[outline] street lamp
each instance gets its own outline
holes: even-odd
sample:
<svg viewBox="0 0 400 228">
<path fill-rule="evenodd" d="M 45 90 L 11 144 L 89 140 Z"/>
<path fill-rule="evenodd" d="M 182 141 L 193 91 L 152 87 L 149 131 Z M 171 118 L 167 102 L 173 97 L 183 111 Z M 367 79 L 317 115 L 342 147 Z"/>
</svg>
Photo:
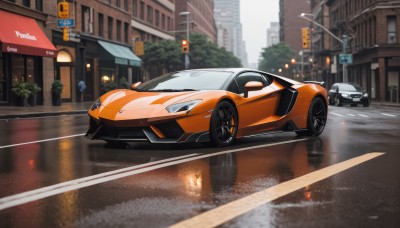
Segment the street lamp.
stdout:
<svg viewBox="0 0 400 228">
<path fill-rule="evenodd" d="M 330 35 L 337 40 L 342 44 L 342 53 L 344 54 L 346 53 L 347 43 L 347 35 L 342 35 L 342 39 L 341 39 L 330 31 L 330 30 L 325 27 L 321 24 L 305 16 L 315 16 L 312 14 L 301 13 L 298 17 L 302 18 L 312 23 L 321 28 Z M 346 82 L 347 80 L 347 73 L 345 70 L 346 64 L 342 64 L 343 66 L 343 82 Z"/>
<path fill-rule="evenodd" d="M 186 11 L 184 12 L 180 12 L 179 15 L 182 16 L 186 16 L 186 39 L 188 44 L 190 45 L 189 36 L 190 14 L 190 12 Z M 185 54 L 185 69 L 189 69 L 190 63 L 189 54 L 189 50 L 188 48 L 188 53 Z"/>
</svg>

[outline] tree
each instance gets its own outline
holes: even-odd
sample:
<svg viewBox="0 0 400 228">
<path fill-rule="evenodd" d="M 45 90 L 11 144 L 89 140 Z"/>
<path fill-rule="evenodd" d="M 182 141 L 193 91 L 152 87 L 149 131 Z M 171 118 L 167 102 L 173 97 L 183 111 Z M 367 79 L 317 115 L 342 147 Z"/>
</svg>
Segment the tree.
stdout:
<svg viewBox="0 0 400 228">
<path fill-rule="evenodd" d="M 184 69 L 184 60 L 185 56 L 182 52 L 181 47 L 181 40 L 163 40 L 158 43 L 154 43 L 146 41 L 144 49 L 145 53 L 142 58 L 144 70 L 150 75 L 150 78 L 161 75 L 165 73 Z M 241 67 L 241 63 L 239 59 L 235 57 L 232 53 L 223 48 L 221 48 L 207 39 L 205 35 L 198 33 L 193 33 L 190 37 L 190 41 L 189 46 L 190 50 L 189 54 L 190 62 L 190 67 L 193 69 L 198 68 Z"/>
<path fill-rule="evenodd" d="M 189 53 L 190 59 L 190 64 L 191 68 L 207 68 L 230 67 L 242 67 L 240 60 L 234 56 L 231 52 L 228 52 L 225 48 L 221 48 L 207 39 L 207 37 L 203 34 L 197 33 L 193 33 L 190 37 L 190 55 Z"/>
<path fill-rule="evenodd" d="M 260 70 L 273 73 L 277 72 L 279 68 L 283 68 L 285 64 L 290 63 L 290 60 L 295 57 L 295 55 L 294 51 L 289 48 L 285 43 L 280 43 L 271 46 L 267 48 L 263 48 L 263 51 L 260 53 L 262 58 L 259 63 L 259 70 Z"/>
</svg>

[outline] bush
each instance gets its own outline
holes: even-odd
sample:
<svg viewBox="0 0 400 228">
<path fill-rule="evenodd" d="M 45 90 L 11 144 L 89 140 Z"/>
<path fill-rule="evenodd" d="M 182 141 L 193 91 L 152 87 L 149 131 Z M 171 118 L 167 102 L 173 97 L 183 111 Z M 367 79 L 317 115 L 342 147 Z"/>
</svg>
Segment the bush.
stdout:
<svg viewBox="0 0 400 228">
<path fill-rule="evenodd" d="M 52 84 L 52 86 L 51 90 L 53 94 L 54 93 L 60 95 L 62 93 L 63 89 L 63 85 L 60 80 L 55 80 Z"/>
</svg>

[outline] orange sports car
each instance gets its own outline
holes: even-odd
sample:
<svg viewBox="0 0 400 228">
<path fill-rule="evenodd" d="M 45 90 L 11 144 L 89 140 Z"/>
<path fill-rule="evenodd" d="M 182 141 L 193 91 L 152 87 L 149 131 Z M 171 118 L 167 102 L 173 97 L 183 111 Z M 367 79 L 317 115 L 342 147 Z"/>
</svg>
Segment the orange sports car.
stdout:
<svg viewBox="0 0 400 228">
<path fill-rule="evenodd" d="M 268 73 L 250 69 L 238 68 L 231 69 L 207 69 L 185 70 L 167 74 L 141 84 L 137 83 L 132 85 L 132 89 L 119 89 L 108 92 L 96 100 L 88 112 L 90 119 L 90 127 L 85 137 L 92 139 L 97 139 L 109 142 L 133 142 L 144 141 L 154 143 L 210 142 L 217 146 L 228 146 L 237 138 L 270 132 L 285 131 L 293 131 L 300 135 L 316 136 L 322 133 L 326 124 L 327 116 L 327 90 L 316 82 L 303 83 Z"/>
</svg>

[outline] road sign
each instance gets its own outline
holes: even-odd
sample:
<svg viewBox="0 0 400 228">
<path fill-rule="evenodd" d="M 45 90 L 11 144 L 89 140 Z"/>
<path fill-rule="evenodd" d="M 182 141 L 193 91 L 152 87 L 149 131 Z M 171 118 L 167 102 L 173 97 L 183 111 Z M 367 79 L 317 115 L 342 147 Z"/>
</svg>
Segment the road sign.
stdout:
<svg viewBox="0 0 400 228">
<path fill-rule="evenodd" d="M 352 54 L 339 54 L 339 63 L 342 64 L 351 64 L 353 63 L 353 59 Z"/>
<path fill-rule="evenodd" d="M 75 23 L 74 19 L 70 18 L 71 19 L 58 19 L 58 27 L 62 28 L 69 27 L 75 27 Z"/>
</svg>

